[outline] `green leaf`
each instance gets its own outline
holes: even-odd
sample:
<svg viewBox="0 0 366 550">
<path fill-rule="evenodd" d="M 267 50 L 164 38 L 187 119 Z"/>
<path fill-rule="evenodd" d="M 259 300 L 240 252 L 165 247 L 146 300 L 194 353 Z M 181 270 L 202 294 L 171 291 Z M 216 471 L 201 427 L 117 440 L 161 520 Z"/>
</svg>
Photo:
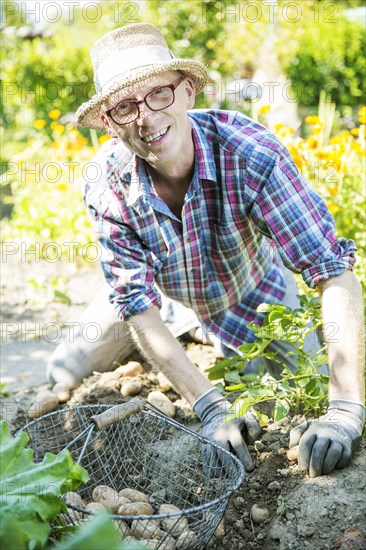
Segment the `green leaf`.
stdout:
<svg viewBox="0 0 366 550">
<path fill-rule="evenodd" d="M 232 385 L 231 386 L 227 386 L 226 389 L 228 391 L 235 391 L 244 390 L 246 387 L 246 385 L 242 383 L 238 384 Z"/>
<path fill-rule="evenodd" d="M 220 383 L 215 384 L 215 386 L 220 392 L 221 393 L 223 394 L 225 391 L 225 387 L 223 383 L 222 382 L 218 382 Z"/>
<path fill-rule="evenodd" d="M 256 415 L 258 419 L 258 424 L 259 422 L 260 427 L 264 427 L 268 426 L 269 422 L 269 418 L 266 414 L 259 412 L 261 411 L 256 410 Z"/>
<path fill-rule="evenodd" d="M 297 382 L 298 386 L 302 388 L 306 386 L 309 382 L 310 381 L 310 377 L 305 377 L 297 380 Z"/>
<path fill-rule="evenodd" d="M 241 380 L 244 382 L 252 383 L 256 383 L 260 381 L 260 377 L 259 374 L 255 373 L 249 373 L 247 374 L 242 374 L 241 376 Z"/>
<path fill-rule="evenodd" d="M 234 384 L 239 384 L 241 383 L 241 379 L 239 373 L 238 374 L 235 370 L 234 372 L 227 372 L 224 376 L 224 380 L 229 383 Z"/>
<path fill-rule="evenodd" d="M 72 302 L 69 296 L 63 292 L 59 291 L 60 290 L 55 290 L 54 293 L 55 301 L 67 304 L 67 305 L 71 305 L 72 303 Z"/>
<path fill-rule="evenodd" d="M 274 418 L 275 423 L 276 422 L 282 419 L 288 414 L 289 410 L 289 406 L 286 401 L 282 400 L 277 400 L 275 405 L 273 418 Z"/>
<path fill-rule="evenodd" d="M 134 541 L 130 543 L 121 542 L 115 530 L 110 518 L 106 512 L 101 512 L 95 519 L 84 526 L 78 529 L 76 534 L 55 546 L 55 550 L 99 550 L 103 549 L 114 550 L 143 550 L 147 547 L 138 541 Z"/>
<path fill-rule="evenodd" d="M 223 378 L 226 371 L 232 369 L 235 365 L 237 361 L 242 361 L 242 358 L 238 355 L 221 360 L 212 367 L 205 370 L 208 372 L 208 380 L 214 380 L 218 379 Z"/>
<path fill-rule="evenodd" d="M 262 313 L 266 313 L 270 311 L 270 304 L 265 303 L 261 303 L 256 309 L 256 311 Z"/>
<path fill-rule="evenodd" d="M 89 479 L 85 470 L 79 464 L 74 464 L 69 452 L 65 451 L 56 456 L 47 452 L 42 462 L 33 463 L 33 450 L 25 448 L 29 438 L 25 432 L 20 432 L 14 437 L 9 433 L 7 424 L 2 421 L 0 436 L 0 510 L 2 518 L 0 525 L 0 545 L 4 548 L 14 548 L 14 544 L 9 544 L 9 537 L 14 537 L 18 542 L 17 550 L 29 549 L 37 547 L 43 547 L 47 540 L 50 530 L 50 521 L 56 518 L 60 512 L 66 509 L 65 504 L 61 497 L 62 493 L 70 488 L 74 488 Z"/>
</svg>

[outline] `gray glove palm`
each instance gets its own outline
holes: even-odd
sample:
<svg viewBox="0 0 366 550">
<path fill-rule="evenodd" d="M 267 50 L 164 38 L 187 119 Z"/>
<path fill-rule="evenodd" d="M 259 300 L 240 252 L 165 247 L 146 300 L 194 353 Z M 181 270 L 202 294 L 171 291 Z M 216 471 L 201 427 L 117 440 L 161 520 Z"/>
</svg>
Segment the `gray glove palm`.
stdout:
<svg viewBox="0 0 366 550">
<path fill-rule="evenodd" d="M 361 404 L 343 400 L 335 400 L 330 402 L 327 414 L 315 420 L 306 421 L 290 431 L 290 448 L 299 444 L 298 457 L 298 465 L 301 470 L 308 470 L 311 477 L 329 473 L 335 468 L 340 469 L 345 467 L 350 461 L 354 450 L 360 441 L 365 420 L 365 407 Z"/>
<path fill-rule="evenodd" d="M 202 396 L 194 403 L 193 408 L 195 412 L 203 424 L 202 434 L 228 451 L 234 452 L 239 459 L 243 464 L 246 470 L 250 471 L 254 469 L 254 464 L 247 448 L 244 438 L 249 442 L 253 442 L 260 435 L 260 427 L 254 415 L 250 413 L 246 413 L 245 415 L 225 424 L 225 420 L 229 413 L 230 404 L 220 393 L 216 388 L 214 388 Z M 211 471 L 219 468 L 225 464 L 226 455 L 224 453 L 220 454 L 213 446 L 205 444 L 202 449 L 202 453 L 205 469 Z"/>
</svg>

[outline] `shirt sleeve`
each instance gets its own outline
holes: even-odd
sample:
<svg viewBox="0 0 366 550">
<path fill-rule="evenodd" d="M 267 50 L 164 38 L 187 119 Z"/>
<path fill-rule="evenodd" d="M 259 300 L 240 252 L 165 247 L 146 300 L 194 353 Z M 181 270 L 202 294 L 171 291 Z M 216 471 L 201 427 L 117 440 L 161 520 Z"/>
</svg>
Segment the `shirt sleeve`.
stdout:
<svg viewBox="0 0 366 550">
<path fill-rule="evenodd" d="M 269 237 L 276 243 L 284 265 L 294 272 L 301 274 L 305 282 L 311 289 L 320 281 L 340 275 L 347 269 L 351 270 L 355 262 L 356 247 L 354 241 L 335 237 L 335 222 L 325 203 L 300 173 L 288 151 L 275 137 L 268 134 L 268 137 L 262 138 L 252 152 L 247 163 L 245 178 L 245 200 L 249 207 L 250 214 L 260 232 Z"/>
<path fill-rule="evenodd" d="M 111 209 L 107 207 L 102 216 L 89 202 L 85 201 L 101 246 L 101 263 L 105 277 L 112 288 L 110 300 L 114 306 L 119 317 L 123 320 L 148 310 L 153 304 L 161 308 L 161 297 L 154 284 L 154 279 L 160 263 L 145 246 L 134 230 L 114 215 Z"/>
</svg>

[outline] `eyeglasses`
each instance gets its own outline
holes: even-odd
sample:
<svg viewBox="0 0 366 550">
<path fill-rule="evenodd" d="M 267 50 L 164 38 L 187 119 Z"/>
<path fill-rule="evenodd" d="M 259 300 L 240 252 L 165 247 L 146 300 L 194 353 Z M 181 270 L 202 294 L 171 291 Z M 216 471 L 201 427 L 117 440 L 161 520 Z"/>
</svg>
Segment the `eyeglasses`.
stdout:
<svg viewBox="0 0 366 550">
<path fill-rule="evenodd" d="M 187 76 L 183 75 L 170 85 L 159 86 L 155 88 L 146 95 L 143 100 L 137 101 L 131 100 L 123 101 L 115 106 L 111 110 L 106 111 L 106 115 L 110 117 L 117 125 L 125 125 L 133 122 L 139 118 L 140 114 L 140 105 L 145 103 L 150 110 L 155 111 L 160 111 L 166 109 L 174 103 L 175 99 L 174 91 Z"/>
</svg>

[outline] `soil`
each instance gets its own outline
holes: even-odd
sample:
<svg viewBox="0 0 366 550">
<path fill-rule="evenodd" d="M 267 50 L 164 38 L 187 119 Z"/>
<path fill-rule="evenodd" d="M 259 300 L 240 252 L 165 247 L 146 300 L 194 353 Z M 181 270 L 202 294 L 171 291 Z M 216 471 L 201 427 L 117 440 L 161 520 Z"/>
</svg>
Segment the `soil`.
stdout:
<svg viewBox="0 0 366 550">
<path fill-rule="evenodd" d="M 261 437 L 249 449 L 255 461 L 256 469 L 247 475 L 243 484 L 231 497 L 222 524 L 206 547 L 213 550 L 268 549 L 289 550 L 328 550 L 336 548 L 343 550 L 360 550 L 366 547 L 365 478 L 366 444 L 364 439 L 350 466 L 340 471 L 314 479 L 299 471 L 296 463 L 289 461 L 286 455 L 290 428 L 303 420 L 299 417 L 287 417 L 280 422 L 271 424 L 263 430 Z M 17 272 L 17 277 L 7 277 L 4 284 L 3 323 L 18 322 L 23 318 L 34 319 L 70 319 L 70 308 L 62 304 L 53 304 L 48 308 L 36 306 L 27 296 L 24 290 L 24 273 Z M 127 400 L 120 393 L 121 378 L 112 373 L 95 373 L 84 381 L 82 385 L 72 392 L 70 401 L 59 407 L 72 406 L 76 404 L 114 404 Z M 28 423 L 26 412 L 30 403 L 39 389 L 47 387 L 47 384 L 29 384 L 29 377 L 25 378 L 18 377 L 15 383 L 7 385 L 10 395 L 2 401 L 3 418 L 8 421 L 13 432 Z M 202 372 L 218 359 L 212 347 L 193 343 L 185 343 L 188 355 Z M 198 431 L 200 426 L 187 403 L 172 389 L 164 393 L 173 401 L 177 408 L 175 420 Z M 155 372 L 136 351 L 130 359 L 138 360 L 144 365 L 144 373 L 136 377 L 143 384 L 139 397 L 145 400 L 150 391 L 160 389 Z M 75 288 L 83 281 L 84 289 L 86 278 L 95 285 L 100 276 L 99 271 L 75 272 L 70 279 Z M 254 504 L 269 510 L 268 520 L 256 525 L 251 518 L 251 510 Z M 20 356 L 26 360 L 26 350 L 20 334 L 12 336 L 12 345 L 16 345 Z M 76 315 L 80 310 L 84 299 L 79 299 L 79 304 L 72 306 Z M 14 261 L 6 267 L 17 266 Z M 6 364 L 3 369 L 8 372 Z"/>
</svg>

